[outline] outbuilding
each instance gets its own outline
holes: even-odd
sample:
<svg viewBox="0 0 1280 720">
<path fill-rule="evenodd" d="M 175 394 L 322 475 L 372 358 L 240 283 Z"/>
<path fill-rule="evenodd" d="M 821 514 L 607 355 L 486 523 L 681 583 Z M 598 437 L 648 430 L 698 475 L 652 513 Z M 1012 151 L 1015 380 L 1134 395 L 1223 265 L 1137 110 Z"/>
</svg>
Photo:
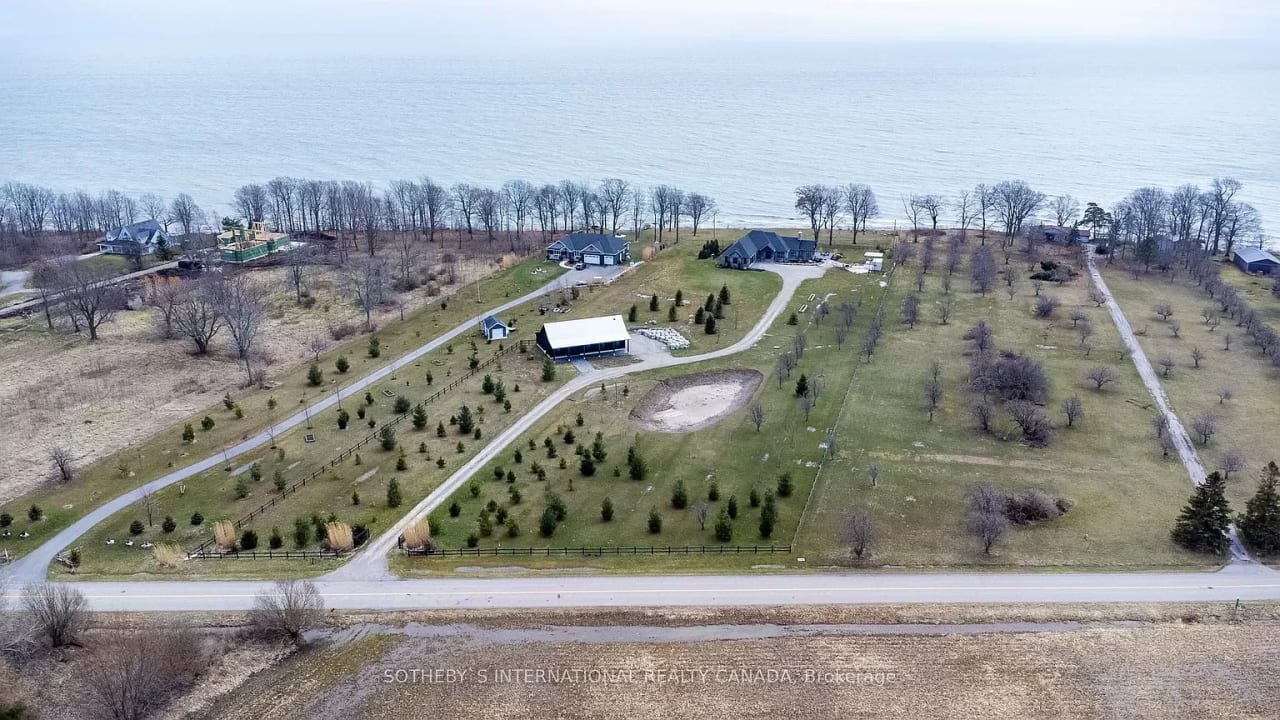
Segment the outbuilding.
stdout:
<svg viewBox="0 0 1280 720">
<path fill-rule="evenodd" d="M 629 349 L 629 334 L 621 315 L 612 315 L 543 324 L 536 336 L 536 343 L 549 358 L 557 361 L 585 357 L 626 353 Z"/>
<path fill-rule="evenodd" d="M 506 339 L 510 334 L 510 327 L 495 316 L 491 315 L 481 320 L 480 325 L 481 332 L 488 341 L 499 340 Z"/>
<path fill-rule="evenodd" d="M 1245 273 L 1269 275 L 1275 273 L 1280 266 L 1280 261 L 1272 254 L 1258 248 L 1236 248 L 1233 252 L 1233 263 Z"/>
</svg>

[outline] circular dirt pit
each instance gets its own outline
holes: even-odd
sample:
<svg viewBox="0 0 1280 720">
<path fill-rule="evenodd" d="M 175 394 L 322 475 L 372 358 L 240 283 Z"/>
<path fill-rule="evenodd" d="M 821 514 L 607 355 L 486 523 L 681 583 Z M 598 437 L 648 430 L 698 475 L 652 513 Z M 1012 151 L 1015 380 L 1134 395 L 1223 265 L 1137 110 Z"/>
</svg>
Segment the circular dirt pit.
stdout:
<svg viewBox="0 0 1280 720">
<path fill-rule="evenodd" d="M 762 374 L 755 370 L 727 370 L 698 373 L 669 379 L 660 383 L 643 396 L 631 414 L 631 420 L 642 428 L 660 432 L 688 432 L 710 426 L 746 404 L 764 379 Z"/>
</svg>

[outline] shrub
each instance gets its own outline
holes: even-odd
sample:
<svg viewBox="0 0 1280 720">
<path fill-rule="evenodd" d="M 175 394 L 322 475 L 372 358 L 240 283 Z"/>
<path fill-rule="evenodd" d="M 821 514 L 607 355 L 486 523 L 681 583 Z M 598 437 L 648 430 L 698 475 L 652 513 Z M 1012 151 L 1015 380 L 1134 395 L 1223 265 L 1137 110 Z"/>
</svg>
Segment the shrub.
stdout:
<svg viewBox="0 0 1280 720">
<path fill-rule="evenodd" d="M 336 359 L 335 366 L 336 370 L 341 374 L 347 373 L 350 367 L 350 364 L 348 360 L 345 356 L 340 356 Z"/>
<path fill-rule="evenodd" d="M 511 538 L 519 537 L 520 531 L 519 527 L 514 517 L 508 518 L 506 522 L 507 536 Z"/>
<path fill-rule="evenodd" d="M 249 486 L 243 475 L 235 481 L 234 492 L 237 499 L 243 499 L 247 497 L 249 493 Z"/>
<path fill-rule="evenodd" d="M 787 321 L 787 325 L 794 326 L 798 325 L 798 318 L 796 313 L 792 312 L 789 317 Z"/>
<path fill-rule="evenodd" d="M 310 365 L 307 376 L 309 385 L 314 386 L 318 386 L 322 384 L 323 380 L 323 375 L 318 365 L 314 363 Z"/>
<path fill-rule="evenodd" d="M 29 509 L 27 514 L 30 521 L 35 522 L 39 521 L 43 516 L 43 510 L 37 505 L 33 504 Z"/>
<path fill-rule="evenodd" d="M 394 402 L 394 413 L 402 415 L 407 414 L 410 410 L 412 406 L 411 400 L 403 395 L 398 395 Z"/>
<path fill-rule="evenodd" d="M 180 546 L 175 544 L 161 543 L 153 547 L 153 557 L 161 567 L 169 569 L 175 568 L 185 559 L 185 554 Z M 0 717 L 4 717 L 1 713 Z"/>
<path fill-rule="evenodd" d="M 170 516 L 166 516 L 162 523 L 162 531 L 165 533 L 172 533 L 176 528 L 176 521 Z"/>
<path fill-rule="evenodd" d="M 273 473 L 273 483 L 276 490 L 280 492 L 284 491 L 287 483 L 283 473 L 279 468 L 276 468 Z"/>
<path fill-rule="evenodd" d="M 215 421 L 209 416 L 205 416 L 201 421 L 201 427 L 205 432 L 212 430 L 215 425 Z"/>
<path fill-rule="evenodd" d="M 352 492 L 351 499 L 352 505 L 356 506 L 360 505 L 361 499 L 358 491 Z"/>
<path fill-rule="evenodd" d="M 348 426 L 350 419 L 350 415 L 344 408 L 338 411 L 337 420 L 337 425 L 340 430 L 345 430 Z M 363 408 L 361 408 L 361 412 L 363 412 Z"/>
<path fill-rule="evenodd" d="M 614 514 L 614 510 L 611 498 L 607 497 L 602 500 L 601 507 L 601 518 L 603 522 L 611 522 Z"/>
<path fill-rule="evenodd" d="M 339 553 L 352 551 L 355 547 L 353 531 L 349 524 L 336 521 L 331 521 L 325 524 L 325 544 L 330 551 Z"/>
<path fill-rule="evenodd" d="M 594 461 L 588 456 L 584 455 L 580 463 L 580 473 L 585 477 L 590 477 L 594 475 L 596 471 L 596 467 Z"/>
<path fill-rule="evenodd" d="M 237 404 L 233 410 L 234 415 L 236 419 L 243 419 L 245 413 L 242 407 Z"/>
<path fill-rule="evenodd" d="M 478 426 L 474 430 L 473 435 L 474 439 L 479 440 L 482 438 L 482 431 Z"/>
<path fill-rule="evenodd" d="M 249 471 L 251 479 L 258 483 L 261 480 L 262 476 L 262 469 L 260 463 L 254 462 L 250 467 Z"/>
<path fill-rule="evenodd" d="M 190 443 L 194 441 L 195 437 L 195 433 L 191 423 L 186 423 L 181 436 L 184 443 Z"/>
<path fill-rule="evenodd" d="M 396 470 L 402 472 L 408 470 L 407 460 L 405 456 L 401 456 L 397 458 L 396 467 L 395 465 Z"/>
<path fill-rule="evenodd" d="M 1005 501 L 1004 514 L 1010 522 L 1022 525 L 1055 519 L 1063 513 L 1058 504 L 1053 498 L 1043 491 L 1038 489 L 1029 489 L 1017 494 L 1009 496 Z"/>
<path fill-rule="evenodd" d="M 457 501 L 453 501 L 449 507 L 448 512 L 450 516 L 455 518 L 459 516 L 461 511 L 461 507 Z"/>
<path fill-rule="evenodd" d="M 194 512 L 190 519 L 190 524 L 193 526 L 198 526 L 202 524 L 204 520 L 203 515 L 199 512 Z"/>
<path fill-rule="evenodd" d="M 478 518 L 478 531 L 481 537 L 488 537 L 492 535 L 493 529 L 493 523 L 489 513 L 486 511 L 482 511 Z"/>
<path fill-rule="evenodd" d="M 8 528 L 12 524 L 13 518 L 11 514 L 6 512 L 4 513 L 0 513 L 0 528 Z"/>
<path fill-rule="evenodd" d="M 362 420 L 366 418 L 367 412 L 366 408 L 363 406 L 357 407 L 357 417 Z"/>
<path fill-rule="evenodd" d="M 224 406 L 228 411 L 232 410 L 235 405 L 234 401 L 227 392 L 222 400 Z"/>
<path fill-rule="evenodd" d="M 240 548 L 243 550 L 248 551 L 256 549 L 258 542 L 258 537 L 256 532 L 251 529 L 245 529 L 241 535 L 240 540 Z"/>
<path fill-rule="evenodd" d="M 145 530 L 145 525 L 139 520 L 135 519 L 129 526 L 129 533 L 134 536 L 141 535 Z"/>
<path fill-rule="evenodd" d="M 24 596 L 24 605 L 28 616 L 39 633 L 47 638 L 53 647 L 77 644 L 89 618 L 87 602 L 83 594 L 72 586 L 61 583 L 36 585 Z"/>
<path fill-rule="evenodd" d="M 716 538 L 722 542 L 728 542 L 732 540 L 732 527 L 729 516 L 725 508 L 722 507 L 717 516 L 714 529 Z"/>
<path fill-rule="evenodd" d="M 687 505 L 688 499 L 687 492 L 683 479 L 678 479 L 673 487 L 671 499 L 671 506 L 676 509 L 684 509 Z"/>
<path fill-rule="evenodd" d="M 474 533 L 472 533 L 467 536 L 465 543 L 468 548 L 474 548 L 478 546 L 479 541 L 479 537 Z"/>
<path fill-rule="evenodd" d="M 649 513 L 647 525 L 648 529 L 651 534 L 657 534 L 661 532 L 662 526 L 662 517 L 659 513 L 656 507 L 653 507 Z"/>
</svg>

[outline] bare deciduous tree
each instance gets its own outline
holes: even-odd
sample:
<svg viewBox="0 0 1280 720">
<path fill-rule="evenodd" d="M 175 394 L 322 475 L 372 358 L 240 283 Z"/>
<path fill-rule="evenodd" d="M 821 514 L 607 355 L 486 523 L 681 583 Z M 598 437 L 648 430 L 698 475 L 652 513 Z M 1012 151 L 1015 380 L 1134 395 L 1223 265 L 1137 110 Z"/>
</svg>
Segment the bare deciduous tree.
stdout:
<svg viewBox="0 0 1280 720">
<path fill-rule="evenodd" d="M 1246 465 L 1246 456 L 1239 448 L 1232 448 L 1225 451 L 1221 456 L 1218 463 L 1218 468 L 1223 474 L 1224 480 L 1229 480 L 1231 473 L 1240 471 L 1244 469 Z"/>
<path fill-rule="evenodd" d="M 991 424 L 995 416 L 995 407 L 989 402 L 984 399 L 974 403 L 970 407 L 970 414 L 978 424 L 980 429 L 984 432 L 990 432 L 991 428 Z"/>
<path fill-rule="evenodd" d="M 54 466 L 56 478 L 60 483 L 70 483 L 74 478 L 75 473 L 74 464 L 74 458 L 71 450 L 63 446 L 53 446 L 49 452 L 50 459 Z"/>
<path fill-rule="evenodd" d="M 919 317 L 919 299 L 917 295 L 913 294 L 907 297 L 903 302 L 901 310 L 902 322 L 912 329 L 917 324 Z"/>
<path fill-rule="evenodd" d="M 1071 396 L 1063 401 L 1062 408 L 1067 420 L 1067 427 L 1073 427 L 1075 422 L 1081 419 L 1084 414 L 1083 404 L 1079 397 L 1075 396 Z"/>
<path fill-rule="evenodd" d="M 319 624 L 324 605 L 323 600 L 316 585 L 311 581 L 284 580 L 276 582 L 272 589 L 264 591 L 256 596 L 249 617 L 250 624 L 261 633 L 268 636 L 286 637 L 300 644 L 305 632 Z"/>
<path fill-rule="evenodd" d="M 761 402 L 755 402 L 750 407 L 748 413 L 750 420 L 758 432 L 761 430 L 762 424 L 765 418 L 765 411 Z"/>
<path fill-rule="evenodd" d="M 123 303 L 123 298 L 117 287 L 112 283 L 113 277 L 110 270 L 80 262 L 63 264 L 64 289 L 62 295 L 68 311 L 75 321 L 77 328 L 82 325 L 88 330 L 90 342 L 98 340 L 98 328 L 113 317 L 115 312 Z"/>
<path fill-rule="evenodd" d="M 350 295 L 355 299 L 357 304 L 364 313 L 366 330 L 372 330 L 372 311 L 383 300 L 387 290 L 388 281 L 385 261 L 379 258 L 368 258 L 353 263 L 344 274 L 344 283 Z"/>
<path fill-rule="evenodd" d="M 862 184 L 849 184 L 843 189 L 844 203 L 844 208 L 850 217 L 853 236 L 853 243 L 857 244 L 858 235 L 860 231 L 865 231 L 868 220 L 877 216 L 879 212 L 876 196 L 869 186 Z"/>
<path fill-rule="evenodd" d="M 1107 302 L 1107 296 L 1099 289 L 1095 287 L 1089 290 L 1089 300 L 1095 304 L 1095 307 L 1100 307 Z"/>
<path fill-rule="evenodd" d="M 1227 401 L 1233 399 L 1233 392 L 1231 388 L 1227 387 L 1222 387 L 1217 390 L 1217 394 L 1220 400 L 1220 404 L 1223 404 Z"/>
<path fill-rule="evenodd" d="M 938 311 L 941 325 L 948 325 L 953 311 L 953 298 L 948 295 L 941 300 L 938 304 Z"/>
<path fill-rule="evenodd" d="M 1166 354 L 1161 356 L 1157 359 L 1157 363 L 1163 367 L 1163 376 L 1167 378 L 1174 367 L 1176 367 L 1176 360 L 1170 355 Z"/>
<path fill-rule="evenodd" d="M 1108 366 L 1099 365 L 1090 369 L 1086 375 L 1086 378 L 1095 383 L 1095 389 L 1099 390 L 1103 389 L 1106 385 L 1117 381 L 1118 377 L 1116 373 Z"/>
<path fill-rule="evenodd" d="M 88 621 L 87 601 L 82 593 L 72 586 L 61 583 L 44 583 L 28 586 L 24 594 L 24 606 L 39 634 L 44 636 L 54 648 L 69 645 L 79 645 L 79 639 Z"/>
<path fill-rule="evenodd" d="M 1195 368 L 1200 368 L 1202 362 L 1206 356 L 1204 352 L 1197 346 L 1194 346 L 1191 352 L 1191 357 Z"/>
<path fill-rule="evenodd" d="M 709 516 L 710 510 L 710 506 L 708 502 L 704 501 L 700 501 L 693 506 L 692 513 L 695 519 L 699 524 L 700 530 L 705 530 L 705 524 Z"/>
<path fill-rule="evenodd" d="M 1206 445 L 1217 432 L 1219 427 L 1219 418 L 1216 413 L 1206 411 L 1199 414 L 1193 418 L 1192 425 L 1193 431 L 1200 437 L 1202 445 Z"/>
<path fill-rule="evenodd" d="M 1034 306 L 1034 315 L 1038 318 L 1045 319 L 1052 318 L 1060 304 L 1059 300 L 1055 296 L 1047 295 L 1040 295 L 1036 300 Z"/>
<path fill-rule="evenodd" d="M 855 560 L 860 560 L 870 555 L 876 544 L 877 538 L 873 522 L 870 514 L 864 511 L 855 511 L 844 515 L 841 529 L 844 542 L 848 544 Z"/>
<path fill-rule="evenodd" d="M 868 477 L 871 483 L 872 487 L 877 487 L 879 478 L 881 473 L 881 467 L 877 464 L 874 463 L 868 466 L 867 471 Z"/>
<path fill-rule="evenodd" d="M 191 339 L 195 345 L 197 354 L 207 354 L 211 342 L 223 325 L 221 311 L 217 301 L 216 280 L 208 279 L 184 286 L 173 313 L 173 324 L 180 334 Z"/>
<path fill-rule="evenodd" d="M 268 293 L 262 284 L 246 273 L 224 278 L 212 286 L 215 305 L 230 333 L 237 352 L 237 357 L 244 362 L 249 384 L 253 384 L 252 351 L 268 307 Z"/>
<path fill-rule="evenodd" d="M 193 630 L 179 627 L 151 627 L 147 629 L 115 633 L 103 639 L 75 670 L 78 679 L 89 695 L 108 716 L 117 720 L 141 720 L 160 708 L 173 692 L 194 682 L 207 663 L 201 641 Z"/>
</svg>

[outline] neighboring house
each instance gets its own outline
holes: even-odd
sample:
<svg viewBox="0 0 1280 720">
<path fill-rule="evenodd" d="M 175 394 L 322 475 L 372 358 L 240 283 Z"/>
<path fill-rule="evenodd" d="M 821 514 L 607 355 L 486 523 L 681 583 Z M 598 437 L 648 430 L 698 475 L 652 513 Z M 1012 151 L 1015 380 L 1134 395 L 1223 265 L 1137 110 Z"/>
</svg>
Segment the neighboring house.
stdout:
<svg viewBox="0 0 1280 720">
<path fill-rule="evenodd" d="M 288 237 L 286 233 L 279 233 L 268 231 L 263 222 L 253 222 L 248 229 L 236 228 L 224 231 L 217 236 L 219 254 L 222 262 L 237 264 L 249 262 L 289 248 L 293 245 L 283 241 Z"/>
<path fill-rule="evenodd" d="M 1070 244 L 1078 242 L 1088 242 L 1090 235 L 1089 231 L 1084 229 L 1059 226 L 1053 226 L 1047 225 L 1040 227 L 1045 241 L 1052 243 Z"/>
<path fill-rule="evenodd" d="M 630 242 L 622 238 L 604 234 L 572 233 L 552 242 L 546 249 L 547 259 L 553 261 L 569 260 L 574 263 L 582 262 L 588 265 L 605 266 L 626 264 L 630 259 Z"/>
<path fill-rule="evenodd" d="M 629 348 L 629 335 L 622 316 L 613 316 L 586 318 L 561 322 L 547 323 L 537 332 L 536 343 L 551 360 L 566 360 L 581 357 L 610 354 L 626 353 Z"/>
<path fill-rule="evenodd" d="M 506 339 L 510 334 L 510 326 L 504 323 L 495 316 L 490 315 L 484 318 L 480 323 L 481 332 L 488 341 Z"/>
<path fill-rule="evenodd" d="M 752 230 L 722 252 L 718 259 L 719 266 L 733 268 L 746 268 L 757 262 L 771 262 L 794 263 L 813 262 L 818 242 L 800 237 L 781 236 L 772 231 Z"/>
<path fill-rule="evenodd" d="M 1276 273 L 1280 265 L 1280 261 L 1270 253 L 1257 248 L 1236 248 L 1233 252 L 1232 262 L 1245 273 L 1270 275 Z"/>
<path fill-rule="evenodd" d="M 98 244 L 99 250 L 104 254 L 137 256 L 153 254 L 161 244 L 171 245 L 169 238 L 156 220 L 150 219 L 107 232 Z"/>
</svg>

